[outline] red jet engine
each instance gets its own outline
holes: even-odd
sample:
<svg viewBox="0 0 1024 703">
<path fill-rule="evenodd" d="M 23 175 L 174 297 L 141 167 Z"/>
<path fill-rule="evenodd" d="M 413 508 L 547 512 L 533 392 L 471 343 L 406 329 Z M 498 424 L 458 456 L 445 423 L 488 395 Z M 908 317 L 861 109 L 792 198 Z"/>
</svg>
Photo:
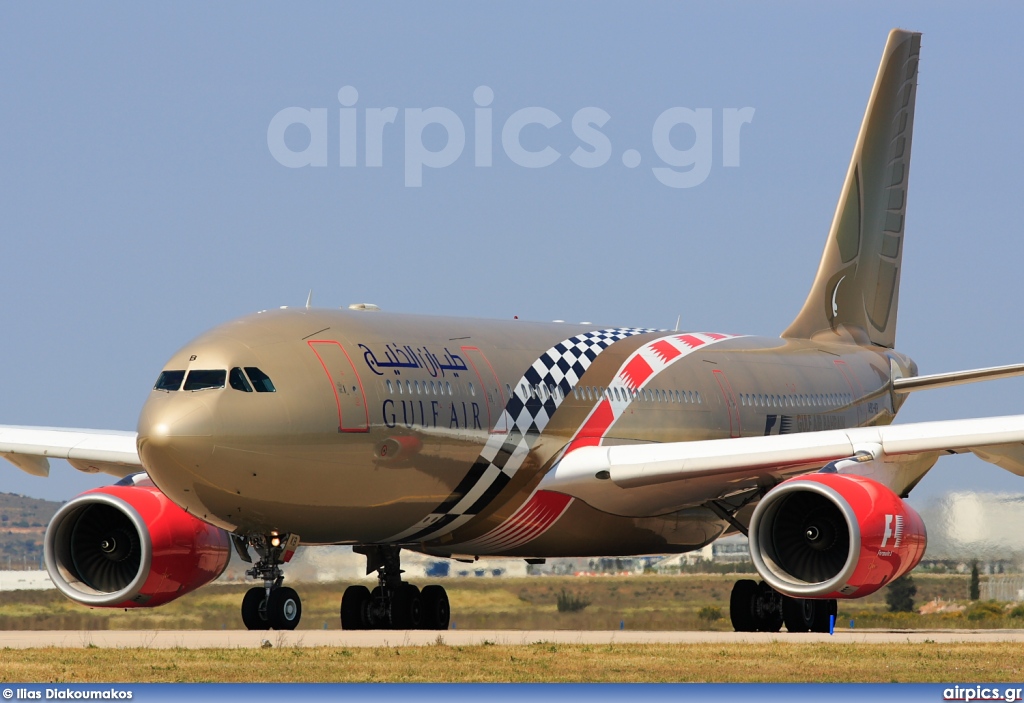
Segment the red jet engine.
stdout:
<svg viewBox="0 0 1024 703">
<path fill-rule="evenodd" d="M 117 484 L 89 491 L 68 502 L 55 514 L 46 531 L 44 551 L 47 570 L 56 587 L 71 600 L 92 607 L 154 607 L 168 602 L 213 581 L 225 570 L 230 557 L 229 537 L 226 532 L 194 517 L 173 503 L 144 474 L 125 479 Z"/>
<path fill-rule="evenodd" d="M 851 474 L 818 473 L 787 480 L 768 493 L 755 508 L 749 527 L 749 544 L 755 567 L 764 581 L 781 593 L 798 598 L 852 598 L 866 596 L 912 569 L 923 557 L 926 545 L 926 531 L 920 516 L 892 491 L 874 480 Z"/>
</svg>

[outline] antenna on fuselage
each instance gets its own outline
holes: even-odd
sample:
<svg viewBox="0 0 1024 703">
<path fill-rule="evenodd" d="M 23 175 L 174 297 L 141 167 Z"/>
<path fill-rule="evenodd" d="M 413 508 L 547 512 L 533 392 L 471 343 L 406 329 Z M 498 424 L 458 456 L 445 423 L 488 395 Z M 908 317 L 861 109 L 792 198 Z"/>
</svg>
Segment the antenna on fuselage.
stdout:
<svg viewBox="0 0 1024 703">
<path fill-rule="evenodd" d="M 680 328 L 681 317 L 681 313 L 678 317 L 677 315 L 677 320 L 673 331 L 678 332 Z"/>
<path fill-rule="evenodd" d="M 307 297 L 307 300 L 305 305 L 306 309 L 311 309 L 312 290 L 311 288 Z"/>
</svg>

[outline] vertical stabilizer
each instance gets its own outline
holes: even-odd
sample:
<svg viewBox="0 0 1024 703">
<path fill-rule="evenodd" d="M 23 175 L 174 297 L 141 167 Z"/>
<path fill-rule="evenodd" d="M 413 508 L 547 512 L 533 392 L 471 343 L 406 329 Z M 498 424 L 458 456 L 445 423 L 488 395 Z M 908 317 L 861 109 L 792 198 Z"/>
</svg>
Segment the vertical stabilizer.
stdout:
<svg viewBox="0 0 1024 703">
<path fill-rule="evenodd" d="M 788 338 L 806 338 L 835 335 L 890 348 L 894 346 L 905 217 L 920 42 L 920 34 L 895 29 L 889 35 L 814 283 L 801 312 L 782 336 Z"/>
</svg>

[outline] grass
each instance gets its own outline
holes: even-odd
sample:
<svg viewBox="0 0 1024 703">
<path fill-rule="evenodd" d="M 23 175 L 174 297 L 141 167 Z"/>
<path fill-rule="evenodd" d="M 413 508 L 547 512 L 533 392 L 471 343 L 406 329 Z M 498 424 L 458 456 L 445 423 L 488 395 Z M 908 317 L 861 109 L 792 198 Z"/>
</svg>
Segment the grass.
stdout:
<svg viewBox="0 0 1024 703">
<path fill-rule="evenodd" d="M 452 579 L 444 581 L 451 602 L 453 625 L 459 629 L 549 629 L 618 630 L 621 623 L 627 630 L 732 630 L 728 615 L 729 595 L 734 581 L 747 575 L 695 574 L 678 576 L 592 577 L 534 577 L 514 579 Z M 54 591 L 17 591 L 0 593 L 0 629 L 241 629 L 239 606 L 247 585 L 211 585 L 160 608 L 131 610 L 89 609 L 70 602 Z M 840 602 L 838 626 L 845 629 L 852 618 L 857 628 L 1024 628 L 1022 612 L 978 602 L 963 612 L 923 616 L 916 613 L 887 613 L 883 590 L 864 599 Z M 346 584 L 294 584 L 303 599 L 303 613 L 300 629 L 338 629 L 340 596 Z M 918 606 L 936 597 L 966 602 L 968 575 L 915 574 Z M 715 608 L 723 617 L 712 617 Z M 572 610 L 585 602 L 585 608 Z"/>
<path fill-rule="evenodd" d="M 152 650 L 148 649 L 37 649 L 0 651 L 0 679 L 4 682 L 48 682 L 63 683 L 112 682 L 607 682 L 915 682 L 966 681 L 1011 682 L 1024 680 L 1024 651 L 1018 644 L 998 643 L 972 644 L 792 644 L 780 642 L 761 645 L 559 645 L 547 643 L 514 646 L 494 645 L 460 647 L 441 644 L 423 647 Z"/>
</svg>

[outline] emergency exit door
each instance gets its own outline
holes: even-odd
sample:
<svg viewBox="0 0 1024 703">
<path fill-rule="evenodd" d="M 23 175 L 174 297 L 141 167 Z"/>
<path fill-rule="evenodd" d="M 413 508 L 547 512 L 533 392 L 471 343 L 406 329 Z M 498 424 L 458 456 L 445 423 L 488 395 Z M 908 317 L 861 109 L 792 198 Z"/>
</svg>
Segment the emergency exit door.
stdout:
<svg viewBox="0 0 1024 703">
<path fill-rule="evenodd" d="M 493 434 L 504 434 L 508 432 L 507 417 L 504 412 L 506 398 L 497 375 L 486 356 L 479 348 L 471 346 L 462 346 L 461 350 L 465 355 L 480 384 L 486 406 L 489 432 Z"/>
<path fill-rule="evenodd" d="M 349 356 L 338 341 L 310 340 L 308 344 L 313 353 L 317 356 L 331 386 L 337 409 L 339 432 L 367 432 L 369 428 L 368 409 L 361 381 L 356 372 Z"/>
<path fill-rule="evenodd" d="M 741 435 L 740 409 L 737 397 L 724 371 L 716 369 L 713 372 L 714 377 L 723 395 L 724 401 L 728 415 L 730 430 L 730 437 L 736 438 Z"/>
</svg>

